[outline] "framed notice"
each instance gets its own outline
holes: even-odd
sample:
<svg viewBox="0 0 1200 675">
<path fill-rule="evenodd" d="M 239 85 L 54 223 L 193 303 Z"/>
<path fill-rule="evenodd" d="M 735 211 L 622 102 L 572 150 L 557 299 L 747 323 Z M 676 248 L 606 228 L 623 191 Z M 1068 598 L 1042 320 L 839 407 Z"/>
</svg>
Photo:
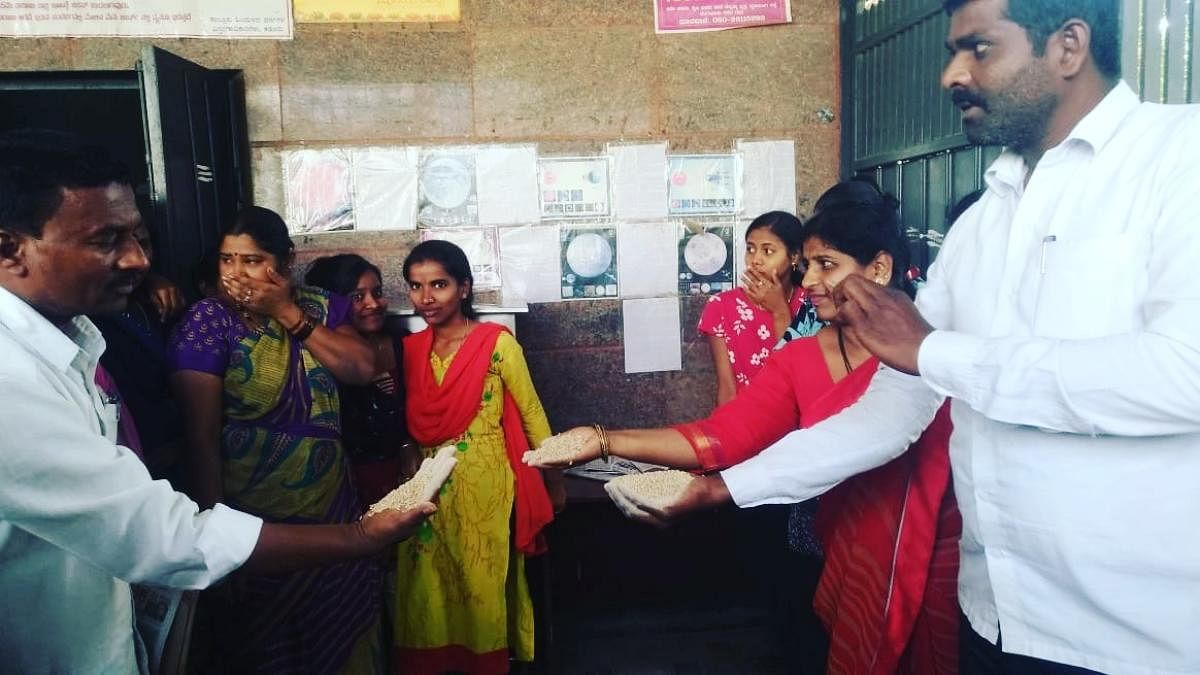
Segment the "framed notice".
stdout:
<svg viewBox="0 0 1200 675">
<path fill-rule="evenodd" d="M 671 215 L 734 214 L 737 206 L 737 164 L 735 154 L 721 155 L 676 155 L 668 158 L 668 210 Z"/>
<path fill-rule="evenodd" d="M 602 217 L 610 214 L 609 163 L 608 157 L 583 157 L 579 158 L 545 158 L 538 161 L 538 176 L 542 219 L 550 219 L 590 217 Z"/>
<path fill-rule="evenodd" d="M 790 0 L 654 0 L 656 33 L 667 33 L 712 31 L 787 23 L 791 23 Z"/>
<path fill-rule="evenodd" d="M 562 299 L 589 298 L 616 298 L 618 294 L 618 279 L 616 253 L 616 228 L 612 226 L 583 226 L 560 229 L 562 284 Z"/>
<path fill-rule="evenodd" d="M 306 23 L 381 22 L 458 22 L 461 18 L 460 0 L 294 0 L 295 21 Z"/>
<path fill-rule="evenodd" d="M 679 295 L 713 294 L 733 289 L 735 285 L 733 245 L 735 228 L 732 222 L 716 224 L 687 224 L 681 227 L 678 249 Z"/>
<path fill-rule="evenodd" d="M 233 39 L 251 38 L 291 39 L 293 35 L 291 3 L 285 0 L 156 0 L 0 0 L 0 36 L 17 37 L 188 37 Z"/>
</svg>

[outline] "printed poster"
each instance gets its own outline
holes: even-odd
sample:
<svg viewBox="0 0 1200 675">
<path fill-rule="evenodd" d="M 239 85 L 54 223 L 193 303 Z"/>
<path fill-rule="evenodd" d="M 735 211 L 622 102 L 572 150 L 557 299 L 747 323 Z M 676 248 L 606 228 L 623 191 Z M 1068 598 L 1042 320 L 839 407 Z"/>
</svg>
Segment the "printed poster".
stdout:
<svg viewBox="0 0 1200 675">
<path fill-rule="evenodd" d="M 616 228 L 612 226 L 586 226 L 588 227 L 562 228 L 560 232 L 562 284 L 561 291 L 563 299 L 586 298 L 614 298 L 618 296 L 618 277 L 616 255 Z"/>
<path fill-rule="evenodd" d="M 421 240 L 426 241 L 434 239 L 448 241 L 458 246 L 466 255 L 471 266 L 475 290 L 501 289 L 499 240 L 496 228 L 449 228 L 451 229 L 421 230 Z"/>
<path fill-rule="evenodd" d="M 549 219 L 608 216 L 610 211 L 609 162 L 607 157 L 584 157 L 580 158 L 549 158 L 538 160 L 538 175 L 541 205 L 541 218 Z"/>
<path fill-rule="evenodd" d="M 679 155 L 668 157 L 668 212 L 673 215 L 730 214 L 736 212 L 738 187 L 736 155 Z"/>
<path fill-rule="evenodd" d="M 680 229 L 678 267 L 679 284 L 678 291 L 680 295 L 714 294 L 733 289 L 735 285 L 733 246 L 735 228 L 733 222 L 716 224 L 685 224 Z"/>
<path fill-rule="evenodd" d="M 187 37 L 237 39 L 246 38 L 292 39 L 293 34 L 290 0 L 258 0 L 252 3 L 241 0 L 0 0 L 0 37 Z"/>
<path fill-rule="evenodd" d="M 383 22 L 456 22 L 461 20 L 460 0 L 294 0 L 295 22 L 308 23 Z"/>
<path fill-rule="evenodd" d="M 791 22 L 790 0 L 654 0 L 656 33 L 694 32 L 722 30 L 787 23 Z"/>
</svg>

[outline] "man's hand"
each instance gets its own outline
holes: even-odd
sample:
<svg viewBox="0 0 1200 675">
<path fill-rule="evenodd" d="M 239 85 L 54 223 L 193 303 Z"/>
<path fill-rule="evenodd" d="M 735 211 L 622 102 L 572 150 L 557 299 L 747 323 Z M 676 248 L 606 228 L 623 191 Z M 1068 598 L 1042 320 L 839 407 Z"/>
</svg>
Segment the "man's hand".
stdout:
<svg viewBox="0 0 1200 675">
<path fill-rule="evenodd" d="M 158 314 L 160 321 L 165 323 L 173 319 L 185 309 L 185 299 L 180 288 L 164 277 L 151 272 L 146 275 L 143 281 L 142 292 Z"/>
<path fill-rule="evenodd" d="M 363 535 L 379 550 L 412 536 L 420 525 L 438 509 L 433 503 L 424 502 L 404 511 L 386 509 L 363 517 L 359 524 Z"/>
<path fill-rule="evenodd" d="M 901 291 L 874 283 L 859 275 L 849 275 L 833 290 L 833 299 L 837 307 L 837 314 L 834 321 L 882 362 L 895 369 L 913 375 L 918 375 L 918 356 L 921 343 L 933 330 L 920 314 L 911 300 Z"/>
<path fill-rule="evenodd" d="M 609 495 L 623 512 L 632 519 L 658 527 L 664 527 L 679 518 L 697 511 L 712 509 L 730 502 L 731 498 L 727 488 L 719 474 L 693 478 L 674 499 L 664 504 L 659 497 L 622 489 L 619 481 L 610 481 L 606 486 Z"/>
</svg>

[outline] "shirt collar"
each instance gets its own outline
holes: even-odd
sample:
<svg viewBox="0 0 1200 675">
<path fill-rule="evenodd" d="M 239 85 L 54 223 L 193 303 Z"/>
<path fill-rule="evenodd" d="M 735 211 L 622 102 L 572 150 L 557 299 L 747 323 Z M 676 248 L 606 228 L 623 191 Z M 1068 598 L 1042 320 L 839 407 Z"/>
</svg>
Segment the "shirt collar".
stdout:
<svg viewBox="0 0 1200 675">
<path fill-rule="evenodd" d="M 61 329 L 48 320 L 22 299 L 0 286 L 0 326 L 8 329 L 14 340 L 64 373 L 79 359 L 77 366 L 81 370 L 98 361 L 104 350 L 105 343 L 98 330 L 85 316 L 75 316 Z"/>
<path fill-rule="evenodd" d="M 1138 95 L 1121 79 L 1104 97 L 1101 101 L 1078 122 L 1063 141 L 1046 152 L 1046 156 L 1054 154 L 1061 149 L 1084 144 L 1093 154 L 1102 148 L 1115 134 L 1120 124 L 1139 104 Z M 1001 188 L 1021 192 L 1025 181 L 1026 167 L 1022 157 L 1006 148 L 985 172 L 985 181 L 989 188 L 996 189 Z"/>
</svg>

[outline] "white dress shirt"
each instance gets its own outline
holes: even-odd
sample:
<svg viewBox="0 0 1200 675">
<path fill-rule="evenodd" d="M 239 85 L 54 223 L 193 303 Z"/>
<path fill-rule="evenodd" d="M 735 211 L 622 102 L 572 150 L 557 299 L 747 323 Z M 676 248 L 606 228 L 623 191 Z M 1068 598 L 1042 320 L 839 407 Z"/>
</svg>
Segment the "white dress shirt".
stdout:
<svg viewBox="0 0 1200 675">
<path fill-rule="evenodd" d="M 799 501 L 822 493 L 848 476 L 887 462 L 916 437 L 945 397 L 951 397 L 954 428 L 950 443 L 954 486 L 963 518 L 958 599 L 974 630 L 1011 652 L 1112 673 L 1200 673 L 1200 384 L 1200 107 L 1144 104 L 1121 82 L 1074 128 L 1067 139 L 1044 155 L 1029 178 L 1021 156 L 1005 152 L 986 172 L 987 193 L 954 226 L 918 298 L 918 307 L 936 330 L 920 346 L 918 379 L 883 368 L 859 403 L 811 429 L 794 432 L 755 458 L 722 473 L 734 500 L 741 506 Z"/>
<path fill-rule="evenodd" d="M 79 316 L 60 330 L 12 293 L 0 287 L 0 673 L 137 673 L 129 582 L 188 588 L 206 587 L 243 563 L 255 548 L 262 520 L 222 506 L 199 514 L 197 505 L 162 481 L 153 481 L 134 452 L 115 444 L 117 404 L 105 401 L 93 382 L 104 341 L 90 321 Z"/>
</svg>

